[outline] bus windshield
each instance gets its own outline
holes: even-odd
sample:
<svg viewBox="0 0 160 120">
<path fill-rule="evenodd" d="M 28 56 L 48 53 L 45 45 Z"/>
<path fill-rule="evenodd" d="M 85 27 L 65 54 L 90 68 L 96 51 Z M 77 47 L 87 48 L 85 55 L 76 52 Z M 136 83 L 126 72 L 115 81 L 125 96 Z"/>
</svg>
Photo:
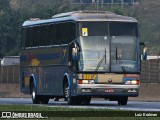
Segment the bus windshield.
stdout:
<svg viewBox="0 0 160 120">
<path fill-rule="evenodd" d="M 89 71 L 110 72 L 139 72 L 140 70 L 139 66 L 140 63 L 138 43 L 137 24 L 135 23 L 115 22 L 83 22 L 85 23 L 80 23 L 80 27 L 81 33 L 78 39 L 78 41 L 80 48 L 80 55 L 78 65 L 79 67 L 79 71 Z"/>
<path fill-rule="evenodd" d="M 92 36 L 88 37 L 80 37 L 81 51 L 80 53 L 79 68 L 81 71 L 109 71 L 109 39 L 108 41 L 107 36 Z"/>
</svg>

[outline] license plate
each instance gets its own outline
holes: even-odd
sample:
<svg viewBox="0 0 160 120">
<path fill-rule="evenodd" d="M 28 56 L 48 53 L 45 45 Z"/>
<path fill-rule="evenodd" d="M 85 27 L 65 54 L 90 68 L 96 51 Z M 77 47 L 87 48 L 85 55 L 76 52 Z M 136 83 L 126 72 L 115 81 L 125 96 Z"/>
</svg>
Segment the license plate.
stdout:
<svg viewBox="0 0 160 120">
<path fill-rule="evenodd" d="M 114 91 L 114 89 L 105 89 L 105 93 L 113 93 Z"/>
</svg>

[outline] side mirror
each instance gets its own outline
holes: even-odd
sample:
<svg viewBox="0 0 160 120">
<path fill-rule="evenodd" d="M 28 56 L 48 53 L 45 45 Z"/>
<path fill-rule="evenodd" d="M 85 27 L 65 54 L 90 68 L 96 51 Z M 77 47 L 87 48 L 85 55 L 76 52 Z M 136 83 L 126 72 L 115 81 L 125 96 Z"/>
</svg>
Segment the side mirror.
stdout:
<svg viewBox="0 0 160 120">
<path fill-rule="evenodd" d="M 140 42 L 140 45 L 142 49 L 141 50 L 142 56 L 142 60 L 147 60 L 147 48 L 143 42 Z"/>
<path fill-rule="evenodd" d="M 72 60 L 77 60 L 78 58 L 78 54 L 77 56 L 78 52 L 78 49 L 76 48 L 72 48 Z"/>
<path fill-rule="evenodd" d="M 142 56 L 142 60 L 147 60 L 147 47 L 144 47 L 143 50 Z"/>
</svg>

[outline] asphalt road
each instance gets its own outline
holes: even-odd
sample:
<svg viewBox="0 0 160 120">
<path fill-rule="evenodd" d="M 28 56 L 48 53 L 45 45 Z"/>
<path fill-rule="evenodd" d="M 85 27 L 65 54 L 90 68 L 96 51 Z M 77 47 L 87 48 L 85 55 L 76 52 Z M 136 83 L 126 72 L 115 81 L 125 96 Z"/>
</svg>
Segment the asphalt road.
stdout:
<svg viewBox="0 0 160 120">
<path fill-rule="evenodd" d="M 48 105 L 44 105 L 50 107 L 57 107 L 78 108 L 84 108 L 101 109 L 118 109 L 122 110 L 139 111 L 160 111 L 160 102 L 149 102 L 133 101 L 128 101 L 128 104 L 125 106 L 119 106 L 116 101 L 107 101 L 103 99 L 93 99 L 90 104 L 91 105 L 76 106 L 76 105 L 74 106 L 66 105 L 66 102 L 63 101 L 63 99 L 60 99 L 60 101 L 53 101 L 52 99 L 50 100 Z M 0 98 L 0 104 L 32 104 L 31 98 Z"/>
</svg>

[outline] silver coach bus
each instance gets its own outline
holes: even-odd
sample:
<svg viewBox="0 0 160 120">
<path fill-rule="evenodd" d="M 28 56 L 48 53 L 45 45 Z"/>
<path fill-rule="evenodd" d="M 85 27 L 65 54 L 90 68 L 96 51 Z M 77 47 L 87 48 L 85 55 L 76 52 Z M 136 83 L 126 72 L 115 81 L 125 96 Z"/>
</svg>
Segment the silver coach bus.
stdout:
<svg viewBox="0 0 160 120">
<path fill-rule="evenodd" d="M 89 104 L 92 97 L 98 97 L 108 99 L 114 101 L 118 101 L 118 105 L 126 105 L 129 97 L 134 97 L 138 96 L 140 83 L 140 66 L 141 56 L 140 43 L 138 29 L 138 23 L 136 19 L 130 17 L 118 15 L 110 12 L 77 11 L 64 13 L 53 16 L 51 19 L 44 20 L 32 19 L 24 22 L 22 26 L 22 37 L 20 57 L 20 76 L 21 92 L 27 94 L 31 94 L 33 103 L 37 104 L 40 103 L 47 104 L 49 100 L 55 97 L 65 98 L 68 104 Z"/>
</svg>

